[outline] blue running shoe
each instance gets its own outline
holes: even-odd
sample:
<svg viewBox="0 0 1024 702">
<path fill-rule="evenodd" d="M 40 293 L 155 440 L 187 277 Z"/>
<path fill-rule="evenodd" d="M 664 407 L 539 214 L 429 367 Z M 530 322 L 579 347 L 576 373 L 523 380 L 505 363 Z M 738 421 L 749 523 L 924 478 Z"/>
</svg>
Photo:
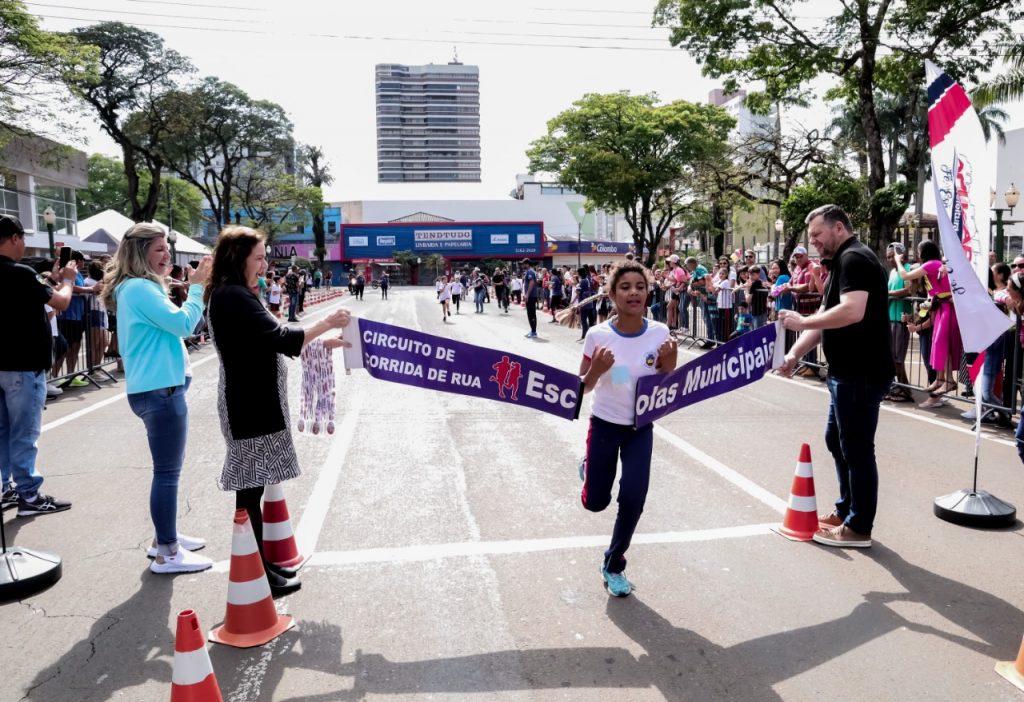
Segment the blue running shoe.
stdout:
<svg viewBox="0 0 1024 702">
<path fill-rule="evenodd" d="M 631 584 L 623 573 L 612 573 L 602 566 L 602 574 L 609 594 L 616 597 L 625 597 L 630 595 L 632 590 Z"/>
</svg>

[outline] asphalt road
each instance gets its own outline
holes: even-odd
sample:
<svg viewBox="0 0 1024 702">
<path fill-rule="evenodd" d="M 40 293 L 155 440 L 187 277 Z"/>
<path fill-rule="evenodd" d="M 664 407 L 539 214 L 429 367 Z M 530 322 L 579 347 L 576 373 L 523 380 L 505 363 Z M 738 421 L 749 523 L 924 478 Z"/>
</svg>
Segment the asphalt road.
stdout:
<svg viewBox="0 0 1024 702">
<path fill-rule="evenodd" d="M 877 439 L 882 487 L 873 549 L 841 551 L 783 539 L 769 530 L 781 520 L 801 442 L 811 444 L 820 512 L 835 498 L 836 482 L 822 436 L 828 395 L 819 381 L 770 379 L 671 415 L 657 424 L 650 496 L 628 561 L 634 596 L 609 599 L 598 571 L 614 517 L 614 506 L 599 515 L 582 510 L 576 471 L 587 425 L 500 404 L 375 381 L 362 372 L 338 373 L 338 429 L 333 437 L 295 434 L 303 476 L 284 486 L 300 546 L 316 554 L 303 570 L 303 589 L 277 603 L 298 625 L 265 647 L 245 650 L 213 645 L 210 654 L 225 700 L 674 700 L 1020 700 L 1022 694 L 993 672 L 994 662 L 1015 658 L 1024 632 L 1021 527 L 994 532 L 956 527 L 931 516 L 932 498 L 970 485 L 974 438 L 951 409 L 935 414 L 898 405 L 884 409 Z M 151 469 L 144 429 L 123 400 L 123 383 L 69 392 L 46 411 L 39 463 L 47 491 L 75 502 L 71 512 L 28 520 L 4 513 L 10 542 L 55 551 L 64 557 L 64 577 L 55 587 L 25 601 L 0 605 L 0 700 L 157 700 L 169 698 L 176 612 L 192 607 L 206 631 L 223 621 L 234 498 L 215 486 L 224 454 L 216 413 L 217 361 L 211 347 L 193 354 L 189 442 L 181 492 L 179 530 L 209 539 L 205 553 L 219 562 L 212 572 L 172 577 L 149 574 L 144 550 L 152 535 L 147 506 Z M 541 339 L 525 340 L 525 312 L 472 314 L 472 304 L 444 325 L 431 290 L 397 288 L 386 302 L 367 289 L 365 301 L 342 300 L 355 314 L 530 356 L 572 371 L 579 363 L 578 333 L 541 320 Z M 1009 434 L 987 432 L 981 447 L 981 487 L 1024 507 L 1024 473 Z M 300 366 L 292 362 L 289 385 L 293 409 L 299 395 Z M 311 309 L 307 323 L 339 303 Z"/>
</svg>

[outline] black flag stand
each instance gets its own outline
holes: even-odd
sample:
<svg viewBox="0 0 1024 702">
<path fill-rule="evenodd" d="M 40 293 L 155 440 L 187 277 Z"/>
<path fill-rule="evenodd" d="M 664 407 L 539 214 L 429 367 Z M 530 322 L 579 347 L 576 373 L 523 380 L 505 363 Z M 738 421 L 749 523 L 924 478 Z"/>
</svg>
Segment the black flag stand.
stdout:
<svg viewBox="0 0 1024 702">
<path fill-rule="evenodd" d="M 933 509 L 935 516 L 946 521 L 963 526 L 982 528 L 999 528 L 1013 525 L 1016 521 L 1016 507 L 983 490 L 978 490 L 978 470 L 980 443 L 980 425 L 982 414 L 980 389 L 974 388 L 977 395 L 976 402 L 974 472 L 973 487 L 935 498 Z"/>
<path fill-rule="evenodd" d="M 62 562 L 60 557 L 54 554 L 31 549 L 12 546 L 8 548 L 3 520 L 0 518 L 0 587 L 0 602 L 17 600 L 36 593 L 56 583 L 62 577 Z"/>
</svg>

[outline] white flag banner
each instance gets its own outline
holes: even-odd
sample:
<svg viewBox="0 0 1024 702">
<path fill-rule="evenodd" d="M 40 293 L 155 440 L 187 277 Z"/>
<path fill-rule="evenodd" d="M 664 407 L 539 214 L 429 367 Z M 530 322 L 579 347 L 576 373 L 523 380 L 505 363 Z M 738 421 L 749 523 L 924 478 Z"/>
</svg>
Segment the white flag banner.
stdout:
<svg viewBox="0 0 1024 702">
<path fill-rule="evenodd" d="M 982 352 L 1007 329 L 1007 316 L 1001 313 L 987 293 L 988 266 L 990 171 L 986 145 L 980 123 L 967 95 L 961 87 L 934 64 L 926 61 L 925 65 L 928 88 L 928 118 L 932 172 L 941 245 L 947 263 L 950 286 L 964 348 L 968 352 Z"/>
</svg>

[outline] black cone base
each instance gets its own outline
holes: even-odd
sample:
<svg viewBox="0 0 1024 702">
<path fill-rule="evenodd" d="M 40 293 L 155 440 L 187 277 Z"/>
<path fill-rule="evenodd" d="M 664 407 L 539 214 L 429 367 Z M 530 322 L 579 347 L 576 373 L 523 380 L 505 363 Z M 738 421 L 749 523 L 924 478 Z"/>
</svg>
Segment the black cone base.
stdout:
<svg viewBox="0 0 1024 702">
<path fill-rule="evenodd" d="M 56 583 L 62 576 L 62 563 L 60 557 L 54 554 L 21 547 L 12 547 L 0 555 L 0 601 L 18 600 L 36 593 Z"/>
<path fill-rule="evenodd" d="M 1010 526 L 1016 524 L 1016 510 L 1014 506 L 1001 500 L 985 491 L 964 489 L 950 494 L 935 498 L 933 510 L 936 517 L 952 523 L 964 526 L 982 528 L 996 528 Z"/>
</svg>

